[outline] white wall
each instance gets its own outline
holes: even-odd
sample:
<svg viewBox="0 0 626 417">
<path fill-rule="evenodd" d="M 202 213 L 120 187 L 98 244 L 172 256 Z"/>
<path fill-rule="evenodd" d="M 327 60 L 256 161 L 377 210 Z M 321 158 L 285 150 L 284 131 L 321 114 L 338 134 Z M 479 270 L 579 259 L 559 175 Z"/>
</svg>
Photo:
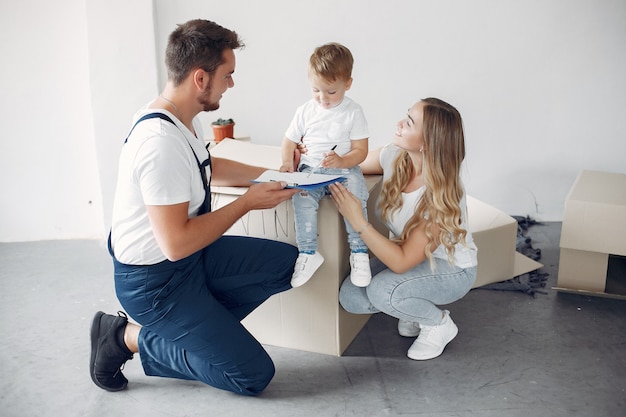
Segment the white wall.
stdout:
<svg viewBox="0 0 626 417">
<path fill-rule="evenodd" d="M 207 122 L 225 116 L 236 118 L 238 135 L 251 135 L 254 142 L 278 145 L 296 106 L 309 98 L 305 64 L 314 46 L 336 40 L 352 48 L 356 61 L 351 96 L 363 105 L 370 123 L 372 147 L 384 144 L 409 106 L 422 97 L 437 96 L 457 106 L 465 120 L 468 154 L 465 180 L 469 193 L 511 214 L 530 215 L 539 220 L 561 220 L 565 194 L 582 168 L 626 172 L 626 47 L 626 3 L 622 0 L 501 0 L 465 1 L 393 0 L 373 3 L 356 0 L 320 0 L 310 3 L 281 0 L 252 1 L 162 0 L 64 0 L 51 3 L 41 0 L 0 2 L 0 51 L 2 58 L 0 115 L 5 135 L 0 142 L 0 169 L 3 194 L 0 209 L 0 241 L 103 237 L 108 228 L 119 149 L 134 110 L 156 95 L 164 83 L 163 52 L 168 34 L 180 23 L 193 18 L 208 18 L 239 32 L 248 46 L 237 54 L 236 87 L 225 95 L 220 111 L 202 117 Z"/>
<path fill-rule="evenodd" d="M 597 169 L 626 172 L 626 46 L 626 2 L 622 0 L 471 0 L 396 0 L 372 2 L 357 0 L 320 0 L 315 2 L 231 0 L 227 2 L 192 0 L 182 3 L 157 0 L 157 25 L 160 59 L 169 33 L 177 23 L 196 17 L 209 18 L 240 33 L 248 47 L 239 53 L 234 89 L 226 94 L 216 115 L 206 116 L 207 123 L 219 116 L 235 117 L 237 133 L 261 143 L 278 144 L 296 106 L 309 98 L 306 70 L 307 59 L 315 46 L 328 41 L 339 41 L 350 47 L 355 57 L 354 84 L 349 94 L 363 105 L 371 127 L 370 146 L 380 146 L 392 137 L 396 124 L 413 102 L 428 96 L 437 96 L 457 106 L 464 118 L 468 152 L 465 182 L 470 193 L 510 214 L 528 215 L 541 220 L 561 220 L 565 196 L 580 169 Z"/>
<path fill-rule="evenodd" d="M 109 231 L 117 171 L 117 162 L 123 142 L 132 126 L 132 116 L 137 110 L 155 97 L 160 90 L 157 78 L 157 67 L 155 46 L 154 8 L 152 0 L 87 0 L 87 22 L 89 38 L 89 61 L 91 81 L 91 110 L 94 121 L 94 132 L 103 199 L 102 204 L 104 212 L 103 222 L 105 230 Z"/>
<path fill-rule="evenodd" d="M 88 55 L 84 0 L 62 0 L 51 2 L 36 0 L 4 1 L 0 3 L 0 114 L 2 133 L 0 143 L 0 241 L 19 241 L 81 237 L 95 237 L 102 234 L 102 195 L 98 180 L 90 104 Z"/>
</svg>

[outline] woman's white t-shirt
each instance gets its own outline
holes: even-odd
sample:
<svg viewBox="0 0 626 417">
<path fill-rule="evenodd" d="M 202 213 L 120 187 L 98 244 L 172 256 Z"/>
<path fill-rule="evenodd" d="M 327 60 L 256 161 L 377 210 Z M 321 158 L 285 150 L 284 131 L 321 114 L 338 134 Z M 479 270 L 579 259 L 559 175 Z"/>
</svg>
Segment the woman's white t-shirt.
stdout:
<svg viewBox="0 0 626 417">
<path fill-rule="evenodd" d="M 194 153 L 202 164 L 208 157 L 208 153 L 202 141 L 198 138 L 170 112 L 159 109 L 158 112 L 165 114 L 177 124 L 157 118 L 142 121 L 136 125 L 121 151 L 112 217 L 112 245 L 116 259 L 123 263 L 133 265 L 150 265 L 158 263 L 166 259 L 156 240 L 147 214 L 146 205 L 171 205 L 189 202 L 188 216 L 195 217 L 204 200 L 205 192 L 198 165 Z M 192 122 L 197 135 L 202 138 L 202 126 L 197 118 Z M 144 109 L 135 116 L 134 122 L 146 114 L 155 112 L 155 109 Z M 206 168 L 207 178 L 210 178 L 210 169 Z"/>
<path fill-rule="evenodd" d="M 477 249 L 473 241 L 473 238 L 467 224 L 467 209 L 465 192 L 460 202 L 461 208 L 461 227 L 467 231 L 466 239 L 466 245 L 459 243 L 456 244 L 455 249 L 454 261 L 455 265 L 461 268 L 467 268 L 477 265 Z M 402 193 L 403 204 L 399 211 L 393 213 L 390 220 L 385 222 L 385 224 L 392 234 L 397 237 L 401 235 L 405 225 L 413 215 L 416 207 L 425 190 L 424 185 L 418 189 L 409 193 Z M 383 183 L 391 177 L 394 170 L 394 162 L 401 149 L 394 145 L 387 145 L 381 149 L 380 156 L 380 163 L 383 169 Z M 448 258 L 444 245 L 439 245 L 433 252 L 434 257 L 447 260 Z"/>
</svg>

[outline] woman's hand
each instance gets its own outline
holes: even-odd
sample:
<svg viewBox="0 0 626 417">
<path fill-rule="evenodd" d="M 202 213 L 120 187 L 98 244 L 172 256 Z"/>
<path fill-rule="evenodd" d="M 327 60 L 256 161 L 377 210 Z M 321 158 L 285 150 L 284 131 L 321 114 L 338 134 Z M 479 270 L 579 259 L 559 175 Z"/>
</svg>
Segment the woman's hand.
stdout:
<svg viewBox="0 0 626 417">
<path fill-rule="evenodd" d="M 340 183 L 337 182 L 330 185 L 329 188 L 331 192 L 331 196 L 339 212 L 347 219 L 354 230 L 357 231 L 363 230 L 368 224 L 368 223 L 363 214 L 361 203 L 357 197 L 355 196 Z"/>
<path fill-rule="evenodd" d="M 332 198 L 339 212 L 347 219 L 354 230 L 360 233 L 361 238 L 368 247 L 370 251 L 394 272 L 399 274 L 406 272 L 426 259 L 425 248 L 429 241 L 424 229 L 423 223 L 413 230 L 407 240 L 400 244 L 379 233 L 374 227 L 370 227 L 362 212 L 360 201 L 340 183 L 334 183 L 329 186 Z"/>
</svg>

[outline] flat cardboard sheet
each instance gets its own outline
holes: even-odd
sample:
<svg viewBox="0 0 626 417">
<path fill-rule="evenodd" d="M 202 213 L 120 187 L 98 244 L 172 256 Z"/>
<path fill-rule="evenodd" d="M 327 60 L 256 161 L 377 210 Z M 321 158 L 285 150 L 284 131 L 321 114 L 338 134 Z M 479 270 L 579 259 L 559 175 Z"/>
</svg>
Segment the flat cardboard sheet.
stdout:
<svg viewBox="0 0 626 417">
<path fill-rule="evenodd" d="M 212 156 L 228 158 L 250 165 L 263 167 L 269 169 L 278 170 L 282 164 L 280 148 L 276 146 L 253 144 L 251 142 L 227 138 L 221 141 L 208 150 Z"/>
</svg>

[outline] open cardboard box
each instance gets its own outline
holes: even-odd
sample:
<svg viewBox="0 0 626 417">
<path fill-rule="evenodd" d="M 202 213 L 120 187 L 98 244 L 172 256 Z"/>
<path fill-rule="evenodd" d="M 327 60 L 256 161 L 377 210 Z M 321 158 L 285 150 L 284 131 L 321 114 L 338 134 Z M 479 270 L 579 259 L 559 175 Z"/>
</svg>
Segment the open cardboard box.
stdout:
<svg viewBox="0 0 626 417">
<path fill-rule="evenodd" d="M 320 202 L 318 217 L 319 250 L 326 260 L 309 282 L 305 285 L 271 297 L 244 320 L 243 324 L 261 343 L 338 356 L 342 354 L 366 323 L 371 315 L 356 315 L 346 312 L 338 303 L 339 287 L 349 272 L 349 253 L 343 221 L 329 197 Z M 512 217 L 476 199 L 468 197 L 469 225 L 478 248 L 479 263 L 475 287 L 512 278 L 543 266 L 515 251 L 517 223 Z M 245 215 L 228 230 L 228 234 L 252 236 L 282 241 L 295 245 L 295 230 L 292 204 L 289 200 L 272 209 L 254 211 Z M 210 150 L 213 157 L 223 157 L 276 170 L 281 164 L 280 147 L 261 145 L 225 139 Z M 368 205 L 369 220 L 378 231 L 386 233 L 385 227 L 376 219 L 373 209 L 381 187 L 381 176 L 365 176 L 370 194 Z M 219 208 L 229 203 L 245 192 L 246 188 L 226 187 L 212 187 L 212 207 Z"/>
<path fill-rule="evenodd" d="M 620 290 L 626 283 L 626 272 L 623 267 L 626 250 L 626 189 L 626 174 L 584 170 L 579 174 L 566 198 L 561 235 L 558 280 L 556 289 L 560 291 L 622 299 L 626 299 L 626 291 Z M 615 274 L 613 286 L 619 293 L 611 291 L 607 278 L 611 269 L 622 271 Z"/>
<path fill-rule="evenodd" d="M 542 267 L 543 265 L 531 259 L 516 251 L 517 231 L 517 221 L 507 214 L 468 195 L 467 199 L 468 213 L 468 225 L 472 233 L 474 241 L 478 249 L 478 260 L 477 275 L 474 288 L 493 283 L 507 280 Z"/>
<path fill-rule="evenodd" d="M 245 326 L 261 343 L 338 356 L 342 354 L 371 316 L 347 313 L 338 303 L 339 287 L 349 272 L 349 251 L 344 223 L 329 197 L 320 201 L 318 213 L 318 250 L 326 260 L 306 285 L 273 296 L 242 321 Z M 258 237 L 281 241 L 295 245 L 295 231 L 293 207 L 291 201 L 286 201 L 271 209 L 253 211 L 246 214 L 228 230 L 227 234 Z M 233 140 L 225 139 L 210 150 L 213 157 L 222 157 L 253 165 L 277 170 L 281 164 L 280 147 L 238 142 Z M 219 208 L 233 201 L 245 192 L 247 188 L 229 187 L 212 187 L 212 207 Z M 386 229 L 375 217 L 371 210 L 380 191 L 382 176 L 367 176 L 366 181 L 370 195 L 368 206 L 370 223 L 383 234 Z"/>
</svg>

